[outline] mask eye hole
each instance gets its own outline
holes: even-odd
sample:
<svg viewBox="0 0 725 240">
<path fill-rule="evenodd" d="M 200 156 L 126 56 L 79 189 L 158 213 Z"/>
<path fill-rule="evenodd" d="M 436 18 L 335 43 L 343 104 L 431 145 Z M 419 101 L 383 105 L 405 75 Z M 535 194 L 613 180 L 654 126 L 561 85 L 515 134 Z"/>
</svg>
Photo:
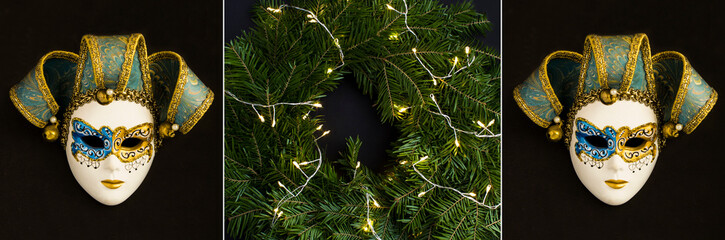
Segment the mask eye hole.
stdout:
<svg viewBox="0 0 725 240">
<path fill-rule="evenodd" d="M 127 138 L 129 139 L 125 139 L 122 143 L 121 146 L 125 148 L 134 148 L 138 146 L 142 143 L 142 140 L 138 138 Z"/>
<path fill-rule="evenodd" d="M 94 136 L 85 136 L 81 138 L 81 139 L 85 145 L 86 145 L 93 148 L 104 148 L 104 144 L 102 139 L 100 137 Z"/>
<path fill-rule="evenodd" d="M 589 136 L 585 137 L 585 139 L 589 144 L 590 145 L 597 148 L 608 148 L 607 140 L 604 138 L 600 136 Z"/>
<path fill-rule="evenodd" d="M 641 146 L 645 144 L 646 140 L 641 138 L 632 138 L 628 140 L 627 141 L 625 144 L 626 147 L 635 148 L 641 147 Z"/>
</svg>

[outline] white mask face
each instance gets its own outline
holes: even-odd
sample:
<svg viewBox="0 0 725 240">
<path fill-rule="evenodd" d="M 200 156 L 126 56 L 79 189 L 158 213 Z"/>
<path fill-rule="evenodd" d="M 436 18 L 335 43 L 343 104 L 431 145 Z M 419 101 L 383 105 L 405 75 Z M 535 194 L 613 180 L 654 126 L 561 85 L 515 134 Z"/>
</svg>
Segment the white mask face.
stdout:
<svg viewBox="0 0 725 240">
<path fill-rule="evenodd" d="M 569 149 L 572 163 L 578 177 L 585 187 L 600 200 L 609 205 L 620 205 L 631 199 L 642 187 L 649 177 L 655 165 L 659 152 L 658 140 L 659 134 L 659 128 L 656 116 L 653 110 L 641 103 L 624 100 L 620 100 L 610 105 L 605 105 L 598 100 L 585 106 L 575 115 Z"/>
<path fill-rule="evenodd" d="M 105 106 L 93 101 L 79 107 L 72 115 L 70 120 L 66 144 L 67 159 L 71 170 L 75 178 L 82 188 L 95 199 L 105 205 L 113 206 L 121 203 L 134 193 L 143 181 L 151 166 L 156 150 L 154 121 L 151 112 L 141 105 L 133 102 L 117 100 Z"/>
</svg>

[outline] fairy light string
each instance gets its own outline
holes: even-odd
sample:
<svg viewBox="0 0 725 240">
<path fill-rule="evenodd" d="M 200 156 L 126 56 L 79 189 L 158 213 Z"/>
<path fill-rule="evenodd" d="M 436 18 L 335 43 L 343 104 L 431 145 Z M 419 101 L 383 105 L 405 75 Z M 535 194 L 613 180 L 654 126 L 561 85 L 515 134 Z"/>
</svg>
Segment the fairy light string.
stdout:
<svg viewBox="0 0 725 240">
<path fill-rule="evenodd" d="M 322 165 L 322 152 L 318 143 L 319 139 L 329 134 L 330 130 L 324 131 L 320 136 L 314 138 L 315 147 L 318 153 L 318 157 L 312 161 L 298 162 L 293 160 L 292 165 L 306 178 L 303 184 L 293 189 L 290 189 L 278 180 L 277 185 L 284 190 L 286 194 L 278 201 L 273 211 L 274 213 L 272 223 L 273 226 L 284 214 L 282 206 L 291 199 L 300 195 L 312 179 L 319 171 Z M 290 106 L 306 106 L 313 107 L 304 114 L 302 118 L 307 119 L 311 111 L 315 108 L 320 108 L 323 106 L 318 102 L 314 101 L 294 102 L 280 102 L 272 104 L 261 104 L 244 101 L 228 90 L 224 90 L 226 94 L 238 102 L 251 106 L 261 122 L 265 123 L 265 118 L 257 109 L 257 107 L 268 108 L 272 108 L 272 119 L 271 126 L 275 127 L 277 123 L 276 112 L 276 107 L 285 105 Z M 340 45 L 339 39 L 335 37 L 329 29 L 318 17 L 315 13 L 309 10 L 302 8 L 285 4 L 283 4 L 276 8 L 268 7 L 267 10 L 273 13 L 280 13 L 286 8 L 298 10 L 307 13 L 306 17 L 308 18 L 307 22 L 319 24 L 331 38 L 336 48 L 338 49 L 340 58 L 340 64 L 333 68 L 328 68 L 325 74 L 329 74 L 345 65 L 344 58 L 344 54 Z M 308 165 L 315 165 L 314 171 L 309 175 L 304 168 Z M 315 130 L 322 131 L 322 125 L 319 125 Z M 359 161 L 357 167 L 359 169 Z M 368 223 L 372 226 L 372 222 Z"/>
<path fill-rule="evenodd" d="M 370 205 L 371 199 L 375 207 L 380 207 L 380 206 L 370 193 L 366 192 L 365 194 L 366 200 L 366 217 L 364 226 L 362 228 L 364 231 L 368 231 L 372 233 L 374 237 L 378 240 L 381 240 L 381 238 L 377 233 L 375 230 L 374 226 L 374 222 L 370 217 L 370 209 L 371 209 Z M 364 190 L 368 190 L 366 186 Z"/>
<path fill-rule="evenodd" d="M 437 184 L 431 181 L 416 168 L 416 165 L 426 160 L 430 157 L 424 156 L 417 161 L 412 164 L 413 169 L 424 181 L 433 186 L 427 190 L 421 192 L 416 196 L 423 197 L 427 193 L 431 191 L 436 188 L 447 189 L 455 192 L 465 198 L 472 201 L 477 204 L 481 206 L 485 207 L 489 209 L 495 209 L 501 206 L 500 202 L 495 205 L 489 205 L 485 203 L 488 195 L 492 187 L 492 184 L 487 185 L 483 199 L 479 202 L 475 197 L 477 196 L 475 192 L 463 192 L 455 188 L 450 187 Z M 402 161 L 401 164 L 405 164 Z"/>
<path fill-rule="evenodd" d="M 271 224 L 274 226 L 277 220 L 283 216 L 283 212 L 280 208 L 287 202 L 291 199 L 301 194 L 304 189 L 308 184 L 313 177 L 318 173 L 322 165 L 322 153 L 317 141 L 320 138 L 328 134 L 329 134 L 330 130 L 324 132 L 318 137 L 314 139 L 315 146 L 317 150 L 318 154 L 318 158 L 311 161 L 307 161 L 299 163 L 297 161 L 293 161 L 293 165 L 305 178 L 305 182 L 301 185 L 291 190 L 287 188 L 284 184 L 279 181 L 277 183 L 279 187 L 284 189 L 286 193 L 277 203 L 273 210 L 274 214 L 273 219 Z M 303 171 L 303 167 L 311 164 L 316 164 L 315 168 L 313 173 L 308 175 L 304 169 Z"/>
<path fill-rule="evenodd" d="M 444 118 L 447 125 L 453 132 L 454 143 L 457 148 L 461 146 L 458 137 L 458 133 L 468 134 L 480 138 L 489 138 L 500 137 L 502 133 L 494 133 L 488 128 L 495 123 L 495 119 L 490 120 L 486 125 L 479 121 L 475 121 L 475 124 L 481 127 L 482 131 L 468 131 L 455 127 L 452 122 L 451 117 L 443 112 L 432 92 L 429 96 L 435 105 L 437 112 L 431 112 Z M 464 50 L 466 56 L 464 66 L 456 69 L 459 63 L 459 58 L 455 55 L 451 68 L 445 76 L 438 76 L 433 73 L 435 69 L 424 62 L 423 58 L 419 56 L 417 47 L 411 49 L 414 56 L 422 68 L 426 71 L 433 81 L 434 86 L 438 85 L 438 80 L 452 78 L 457 74 L 471 66 L 476 60 L 475 55 L 472 55 L 470 47 L 466 46 Z M 435 183 L 430 180 L 416 168 L 417 164 L 429 158 L 425 156 L 412 164 L 412 168 L 423 180 L 432 186 L 431 188 L 419 193 L 417 197 L 422 197 L 430 191 L 436 188 L 445 189 L 453 191 L 465 198 L 481 206 L 491 209 L 496 209 L 502 204 L 490 205 L 485 203 L 492 186 L 489 184 L 486 188 L 483 200 L 478 201 L 474 192 L 465 193 L 455 188 L 441 185 Z M 386 8 L 404 16 L 404 20 L 405 30 L 401 34 L 409 32 L 415 36 L 416 42 L 420 41 L 417 35 L 408 24 L 408 15 L 409 11 L 407 1 L 402 0 L 405 11 L 400 11 L 396 9 L 390 4 L 386 4 Z M 400 113 L 405 112 L 409 107 L 399 108 Z M 398 39 L 398 33 L 388 39 L 394 40 Z M 404 166 L 409 162 L 404 160 L 399 163 Z"/>
<path fill-rule="evenodd" d="M 320 20 L 316 14 L 309 10 L 303 8 L 285 4 L 283 4 L 276 8 L 268 7 L 267 10 L 276 13 L 280 13 L 285 8 L 289 8 L 298 10 L 307 13 L 306 17 L 310 20 L 307 21 L 310 23 L 316 23 L 323 27 L 323 28 L 328 34 L 332 40 L 339 52 L 341 64 L 333 68 L 328 68 L 326 73 L 329 74 L 345 65 L 344 58 L 344 54 L 340 45 L 339 39 L 335 37 L 326 25 Z"/>
<path fill-rule="evenodd" d="M 475 62 L 476 58 L 475 55 L 471 55 L 470 47 L 466 46 L 464 50 L 466 57 L 464 66 L 456 69 L 460 60 L 456 55 L 453 59 L 453 63 L 447 75 L 441 76 L 437 76 L 433 74 L 434 68 L 424 63 L 424 61 L 418 54 L 417 48 L 412 48 L 413 54 L 417 61 L 433 80 L 433 84 L 437 86 L 437 81 L 440 80 L 454 77 L 457 74 L 471 66 Z M 434 94 L 431 94 L 430 97 L 434 103 L 438 111 L 437 115 L 443 116 L 449 128 L 453 130 L 454 136 L 454 143 L 456 147 L 460 147 L 460 143 L 458 137 L 458 133 L 463 133 L 472 135 L 479 138 L 488 138 L 501 136 L 501 134 L 495 134 L 488 128 L 496 121 L 492 119 L 487 125 L 477 124 L 484 129 L 479 132 L 462 130 L 452 125 L 451 117 L 443 112 L 435 98 Z M 419 40 L 417 35 L 408 24 L 408 15 L 409 11 L 407 1 L 403 0 L 405 11 L 400 11 L 396 9 L 390 4 L 386 4 L 388 9 L 404 16 L 404 24 L 406 29 L 403 33 L 411 32 L 415 37 L 417 42 Z M 399 108 L 399 112 L 403 113 L 409 107 Z M 485 131 L 489 134 L 484 134 Z M 481 121 L 477 121 L 478 124 Z"/>
</svg>

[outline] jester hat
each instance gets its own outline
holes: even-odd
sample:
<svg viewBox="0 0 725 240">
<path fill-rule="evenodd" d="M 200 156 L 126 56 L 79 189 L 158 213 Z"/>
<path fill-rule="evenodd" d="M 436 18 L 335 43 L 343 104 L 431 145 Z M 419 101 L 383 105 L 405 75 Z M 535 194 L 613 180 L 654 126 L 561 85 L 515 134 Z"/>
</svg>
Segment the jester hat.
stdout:
<svg viewBox="0 0 725 240">
<path fill-rule="evenodd" d="M 641 33 L 633 35 L 605 36 L 591 35 L 586 37 L 583 54 L 567 51 L 557 51 L 548 55 L 537 70 L 528 78 L 514 89 L 514 97 L 518 105 L 527 116 L 538 125 L 545 128 L 551 128 L 561 124 L 559 116 L 565 111 L 569 114 L 567 130 L 571 130 L 572 118 L 581 107 L 599 99 L 605 104 L 610 104 L 619 99 L 634 101 L 642 103 L 653 109 L 658 116 L 665 137 L 676 137 L 681 129 L 689 135 L 708 114 L 717 100 L 717 92 L 707 84 L 692 67 L 685 56 L 678 52 L 672 51 L 661 52 L 652 56 L 647 36 Z M 569 134 L 564 134 L 567 143 Z"/>
<path fill-rule="evenodd" d="M 80 106 L 92 100 L 96 100 L 103 104 L 107 104 L 115 99 L 134 102 L 142 105 L 150 110 L 159 126 L 159 134 L 163 137 L 173 137 L 176 130 L 186 134 L 204 114 L 211 104 L 214 95 L 191 70 L 186 64 L 181 56 L 173 52 L 165 51 L 147 55 L 144 37 L 140 34 L 103 36 L 86 35 L 82 38 L 80 54 L 63 51 L 53 51 L 43 56 L 35 68 L 22 80 L 10 89 L 10 98 L 15 106 L 27 120 L 37 127 L 46 128 L 46 135 L 49 128 L 57 128 L 58 120 L 62 121 L 62 132 L 66 129 L 72 112 Z M 65 140 L 65 134 L 60 134 L 62 145 Z M 47 135 L 46 140 L 55 140 Z M 64 114 L 61 120 L 59 113 Z"/>
</svg>

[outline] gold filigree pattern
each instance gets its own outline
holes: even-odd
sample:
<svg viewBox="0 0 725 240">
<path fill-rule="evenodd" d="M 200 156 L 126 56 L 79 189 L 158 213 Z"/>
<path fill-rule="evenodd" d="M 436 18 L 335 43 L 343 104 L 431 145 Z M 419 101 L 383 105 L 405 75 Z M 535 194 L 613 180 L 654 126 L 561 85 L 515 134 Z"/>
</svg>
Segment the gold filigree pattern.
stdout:
<svg viewBox="0 0 725 240">
<path fill-rule="evenodd" d="M 150 143 L 154 140 L 153 134 L 154 130 L 152 123 L 144 123 L 127 130 L 123 127 L 119 127 L 114 130 L 113 142 L 112 147 L 112 152 L 118 157 L 121 162 L 127 163 L 135 161 L 140 157 L 146 155 L 150 152 L 153 152 L 153 147 Z M 122 145 L 125 139 L 135 138 L 140 140 L 138 145 L 130 147 L 126 147 Z"/>
<path fill-rule="evenodd" d="M 209 90 L 207 96 L 203 102 L 187 120 L 182 124 L 180 128 L 180 132 L 185 133 L 189 132 L 202 117 L 213 101 L 214 97 L 213 91 Z"/>
<path fill-rule="evenodd" d="M 124 62 L 122 66 L 122 70 L 119 76 L 119 81 L 116 87 L 116 91 L 121 91 L 125 90 L 129 80 L 132 69 L 133 62 L 138 50 L 138 56 L 141 72 L 141 76 L 145 84 L 147 82 L 146 77 L 147 77 L 148 67 L 147 62 L 144 60 L 147 58 L 145 48 L 145 40 L 141 34 L 133 34 L 128 40 L 124 57 Z M 148 93 L 153 93 L 149 89 Z"/>
<path fill-rule="evenodd" d="M 65 147 L 71 118 L 72 114 L 81 106 L 91 101 L 95 100 L 95 95 L 97 91 L 102 91 L 102 89 L 98 89 L 89 91 L 84 94 L 75 96 L 67 108 L 63 116 L 63 119 L 60 130 L 61 131 L 60 144 Z M 148 109 L 151 113 L 154 119 L 154 122 L 158 122 L 158 113 L 156 105 L 153 100 L 148 94 L 130 89 L 125 90 L 114 94 L 114 98 L 117 100 L 123 100 L 137 103 Z M 161 147 L 161 138 L 154 137 L 157 141 L 157 147 Z"/>
<path fill-rule="evenodd" d="M 634 171 L 653 162 L 658 152 L 658 148 L 655 143 L 658 138 L 658 131 L 656 123 L 651 122 L 643 124 L 632 129 L 627 126 L 621 127 L 615 131 L 612 126 L 606 126 L 602 128 L 598 127 L 594 124 L 583 118 L 577 118 L 576 121 L 582 121 L 591 128 L 585 135 L 595 133 L 598 131 L 601 137 L 609 136 L 614 138 L 614 143 L 613 150 L 611 144 L 607 149 L 599 148 L 592 146 L 581 150 L 577 156 L 581 162 L 592 167 L 602 168 L 605 161 L 609 160 L 612 156 L 617 155 L 625 162 L 629 164 L 629 170 Z M 588 154 L 588 151 L 604 151 L 603 154 L 610 154 L 599 158 L 595 158 Z M 632 139 L 641 139 L 642 141 L 638 146 L 627 146 L 627 142 Z M 590 146 L 589 143 L 576 143 L 582 146 Z M 614 136 L 609 135 L 614 133 Z"/>
<path fill-rule="evenodd" d="M 111 141 L 110 154 L 97 159 L 93 159 L 85 155 L 81 150 L 74 154 L 76 161 L 87 166 L 97 168 L 100 166 L 100 161 L 104 161 L 111 154 L 117 157 L 121 163 L 125 163 L 126 170 L 137 169 L 139 165 L 142 165 L 149 162 L 154 152 L 154 129 L 152 123 L 142 123 L 128 129 L 122 126 L 116 128 L 110 132 Z M 106 125 L 99 128 L 94 127 L 90 124 L 79 118 L 74 118 L 71 120 L 80 122 L 95 131 L 101 134 L 105 134 L 101 129 L 111 130 Z M 135 146 L 123 146 L 122 143 L 126 140 L 133 138 L 140 140 Z"/>
<path fill-rule="evenodd" d="M 625 162 L 631 163 L 636 162 L 648 155 L 654 153 L 653 156 L 657 151 L 656 146 L 654 143 L 657 138 L 657 127 L 655 123 L 648 123 L 630 130 L 628 127 L 621 127 L 617 132 L 616 152 L 622 157 Z M 644 140 L 642 144 L 634 147 L 626 146 L 627 141 L 634 138 L 640 138 Z"/>
<path fill-rule="evenodd" d="M 564 143 L 568 148 L 570 140 L 574 125 L 573 124 L 576 113 L 585 106 L 599 99 L 599 93 L 605 89 L 600 89 L 578 97 L 567 115 L 567 120 L 565 128 Z M 659 102 L 654 94 L 633 89 L 630 89 L 629 91 L 618 93 L 619 100 L 627 100 L 641 103 L 653 110 L 657 118 L 657 122 L 662 122 L 662 115 Z M 665 138 L 658 138 L 659 146 L 663 147 L 665 143 Z"/>
<path fill-rule="evenodd" d="M 718 98 L 718 96 L 717 92 L 713 90 L 710 97 L 707 101 L 705 105 L 701 107 L 698 113 L 687 123 L 683 129 L 687 133 L 694 131 L 694 130 L 708 114 L 713 107 L 716 102 Z"/>
</svg>

